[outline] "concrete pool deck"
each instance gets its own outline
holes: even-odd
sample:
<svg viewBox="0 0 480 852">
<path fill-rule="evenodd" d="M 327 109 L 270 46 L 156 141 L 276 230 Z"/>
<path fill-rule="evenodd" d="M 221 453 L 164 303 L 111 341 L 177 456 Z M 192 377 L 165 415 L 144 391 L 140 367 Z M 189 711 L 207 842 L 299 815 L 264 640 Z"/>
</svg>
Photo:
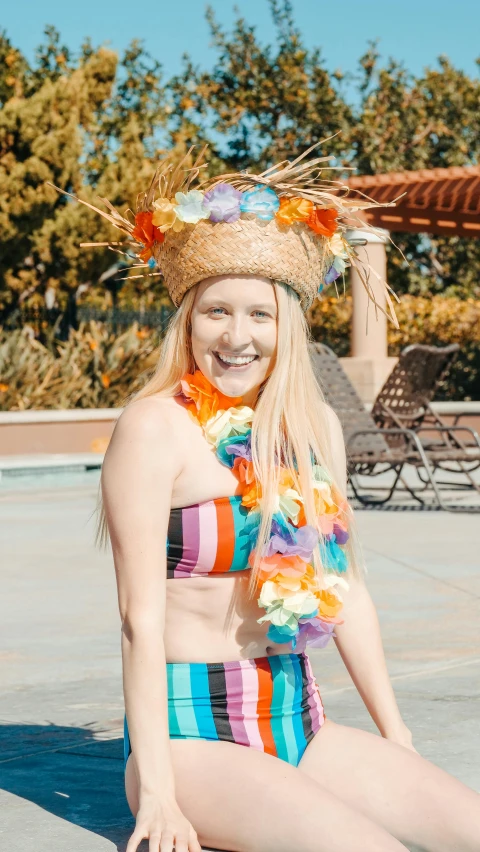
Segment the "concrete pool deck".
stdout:
<svg viewBox="0 0 480 852">
<path fill-rule="evenodd" d="M 111 556 L 93 549 L 93 514 L 97 489 L 94 477 L 80 484 L 17 487 L 0 491 L 0 546 L 2 647 L 0 653 L 2 691 L 0 769 L 0 848 L 6 852 L 99 852 L 124 848 L 134 826 L 123 792 L 122 722 L 123 718 L 119 621 Z M 388 665 L 400 707 L 420 753 L 480 792 L 480 572 L 478 516 L 437 512 L 367 512 L 357 512 L 357 521 L 369 569 L 369 585 L 379 613 Z M 337 722 L 375 730 L 334 647 L 310 653 L 328 715 Z"/>
</svg>

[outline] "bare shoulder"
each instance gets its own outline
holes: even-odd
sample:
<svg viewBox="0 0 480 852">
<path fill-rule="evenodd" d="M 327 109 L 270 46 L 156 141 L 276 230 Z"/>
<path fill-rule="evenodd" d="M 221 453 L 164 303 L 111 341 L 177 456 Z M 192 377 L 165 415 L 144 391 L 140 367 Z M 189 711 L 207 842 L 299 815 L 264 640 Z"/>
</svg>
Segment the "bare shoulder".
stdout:
<svg viewBox="0 0 480 852">
<path fill-rule="evenodd" d="M 187 411 L 172 397 L 165 397 L 158 395 L 152 395 L 134 401 L 127 405 L 117 421 L 114 436 L 117 440 L 136 441 L 142 441 L 156 440 L 160 437 L 164 440 L 174 440 L 179 431 L 185 429 L 189 420 Z"/>
<path fill-rule="evenodd" d="M 163 481 L 173 481 L 180 472 L 182 455 L 181 445 L 189 425 L 188 412 L 171 397 L 164 397 L 154 395 L 131 402 L 119 417 L 105 457 L 102 474 L 103 488 L 110 482 L 116 488 L 121 477 L 131 480 L 134 475 L 136 481 L 152 476 L 161 477 Z"/>
</svg>

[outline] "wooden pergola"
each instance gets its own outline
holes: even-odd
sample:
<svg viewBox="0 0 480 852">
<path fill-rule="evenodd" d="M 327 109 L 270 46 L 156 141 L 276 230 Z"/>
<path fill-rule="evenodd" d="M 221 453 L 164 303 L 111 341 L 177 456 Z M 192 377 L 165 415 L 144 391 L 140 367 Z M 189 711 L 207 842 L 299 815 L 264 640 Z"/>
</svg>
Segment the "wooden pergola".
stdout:
<svg viewBox="0 0 480 852">
<path fill-rule="evenodd" d="M 473 238 L 480 238 L 480 166 L 466 166 L 391 173 L 378 175 L 351 177 L 348 181 L 349 186 L 380 203 L 388 203 L 403 195 L 394 207 L 366 210 L 361 214 L 368 224 L 384 231 L 410 232 Z M 368 300 L 363 286 L 355 269 L 351 271 L 353 304 L 351 357 L 347 359 L 349 372 L 366 401 L 372 401 L 395 361 L 387 356 L 387 319 L 380 313 L 368 323 L 368 332 L 365 320 L 368 308 Z M 366 238 L 367 245 L 364 250 L 369 263 L 377 275 L 386 280 L 386 264 L 385 239 L 381 230 L 376 234 L 365 230 L 356 235 Z M 382 288 L 376 287 L 374 275 L 370 280 L 380 304 L 384 298 Z"/>
<path fill-rule="evenodd" d="M 380 203 L 389 202 L 406 192 L 394 208 L 365 211 L 365 218 L 371 224 L 391 231 L 422 232 L 437 235 L 454 235 L 480 238 L 480 166 L 428 169 L 349 178 L 348 185 L 352 188 L 360 191 Z"/>
</svg>

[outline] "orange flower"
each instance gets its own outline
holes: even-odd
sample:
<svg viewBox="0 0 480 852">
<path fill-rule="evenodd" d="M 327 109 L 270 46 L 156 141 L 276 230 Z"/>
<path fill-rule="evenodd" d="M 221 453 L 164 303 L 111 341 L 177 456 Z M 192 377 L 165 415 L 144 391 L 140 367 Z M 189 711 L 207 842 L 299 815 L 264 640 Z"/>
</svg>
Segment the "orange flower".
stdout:
<svg viewBox="0 0 480 852">
<path fill-rule="evenodd" d="M 236 398 L 228 397 L 220 393 L 208 380 L 198 369 L 194 374 L 186 374 L 182 380 L 181 384 L 183 393 L 189 400 L 186 407 L 203 426 L 212 416 L 217 414 L 219 410 L 226 410 L 233 406 L 239 405 L 241 401 L 241 397 Z"/>
<path fill-rule="evenodd" d="M 316 595 L 319 602 L 319 614 L 322 619 L 326 621 L 334 621 L 339 624 L 337 617 L 343 606 L 342 601 L 332 592 L 327 589 L 323 589 Z"/>
<path fill-rule="evenodd" d="M 9 385 L 5 383 L 0 383 L 0 392 L 5 392 L 9 389 Z"/>
<path fill-rule="evenodd" d="M 255 481 L 253 462 L 249 462 L 241 457 L 236 457 L 233 466 L 233 472 L 240 484 L 240 492 L 242 495 L 242 505 L 251 508 L 257 505 L 261 497 L 261 485 Z"/>
<path fill-rule="evenodd" d="M 91 340 L 90 342 L 89 340 L 89 346 L 92 351 L 96 350 L 98 346 L 97 342 L 95 340 Z"/>
<path fill-rule="evenodd" d="M 153 224 L 152 219 L 153 213 L 149 211 L 144 212 L 138 212 L 135 216 L 135 227 L 132 232 L 131 236 L 139 243 L 143 244 L 144 248 L 138 255 L 142 260 L 147 261 L 152 255 L 152 249 L 154 242 L 161 243 L 165 240 L 165 235 Z"/>
<path fill-rule="evenodd" d="M 292 473 L 289 469 L 281 467 L 279 474 L 279 493 L 283 493 L 289 489 L 296 489 L 297 487 Z"/>
<path fill-rule="evenodd" d="M 272 579 L 278 574 L 299 579 L 303 578 L 306 573 L 307 564 L 297 555 L 292 555 L 288 556 L 280 553 L 276 553 L 269 557 L 263 557 L 260 563 L 259 574 L 259 579 L 264 580 Z M 255 555 L 255 551 L 252 551 L 249 557 L 249 564 L 253 567 Z"/>
<path fill-rule="evenodd" d="M 282 197 L 280 200 L 280 207 L 276 214 L 276 218 L 279 223 L 285 225 L 291 225 L 296 221 L 308 221 L 314 210 L 313 202 L 300 197 Z"/>
<path fill-rule="evenodd" d="M 101 383 L 104 388 L 109 388 L 110 384 L 111 381 L 109 375 L 105 373 L 101 374 Z"/>
<path fill-rule="evenodd" d="M 324 236 L 331 237 L 335 232 L 337 228 L 337 222 L 338 214 L 335 209 L 314 208 L 307 220 L 308 225 L 316 234 Z"/>
</svg>

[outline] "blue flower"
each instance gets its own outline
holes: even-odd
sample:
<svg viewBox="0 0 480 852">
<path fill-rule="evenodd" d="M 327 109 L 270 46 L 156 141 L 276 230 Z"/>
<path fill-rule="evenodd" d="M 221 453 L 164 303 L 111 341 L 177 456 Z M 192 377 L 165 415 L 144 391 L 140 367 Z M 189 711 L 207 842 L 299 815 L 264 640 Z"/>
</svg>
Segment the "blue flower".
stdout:
<svg viewBox="0 0 480 852">
<path fill-rule="evenodd" d="M 246 213 L 253 213 L 260 219 L 266 221 L 271 221 L 274 217 L 280 205 L 279 199 L 276 193 L 270 188 L 259 185 L 253 189 L 244 193 L 240 208 L 241 212 Z"/>
<path fill-rule="evenodd" d="M 295 647 L 295 638 L 299 630 L 298 626 L 291 628 L 286 625 L 280 627 L 275 625 L 271 624 L 267 633 L 267 639 L 278 644 L 283 644 L 293 640 L 293 647 Z"/>
<path fill-rule="evenodd" d="M 342 573 L 346 571 L 348 566 L 348 562 L 346 553 L 337 543 L 336 535 L 334 533 L 320 545 L 321 557 L 326 569 L 328 570 Z"/>
<path fill-rule="evenodd" d="M 251 460 L 251 429 L 248 432 L 240 435 L 231 435 L 220 440 L 217 446 L 216 451 L 217 456 L 222 463 L 231 468 L 233 467 L 235 457 L 244 457 L 247 461 Z"/>
</svg>

